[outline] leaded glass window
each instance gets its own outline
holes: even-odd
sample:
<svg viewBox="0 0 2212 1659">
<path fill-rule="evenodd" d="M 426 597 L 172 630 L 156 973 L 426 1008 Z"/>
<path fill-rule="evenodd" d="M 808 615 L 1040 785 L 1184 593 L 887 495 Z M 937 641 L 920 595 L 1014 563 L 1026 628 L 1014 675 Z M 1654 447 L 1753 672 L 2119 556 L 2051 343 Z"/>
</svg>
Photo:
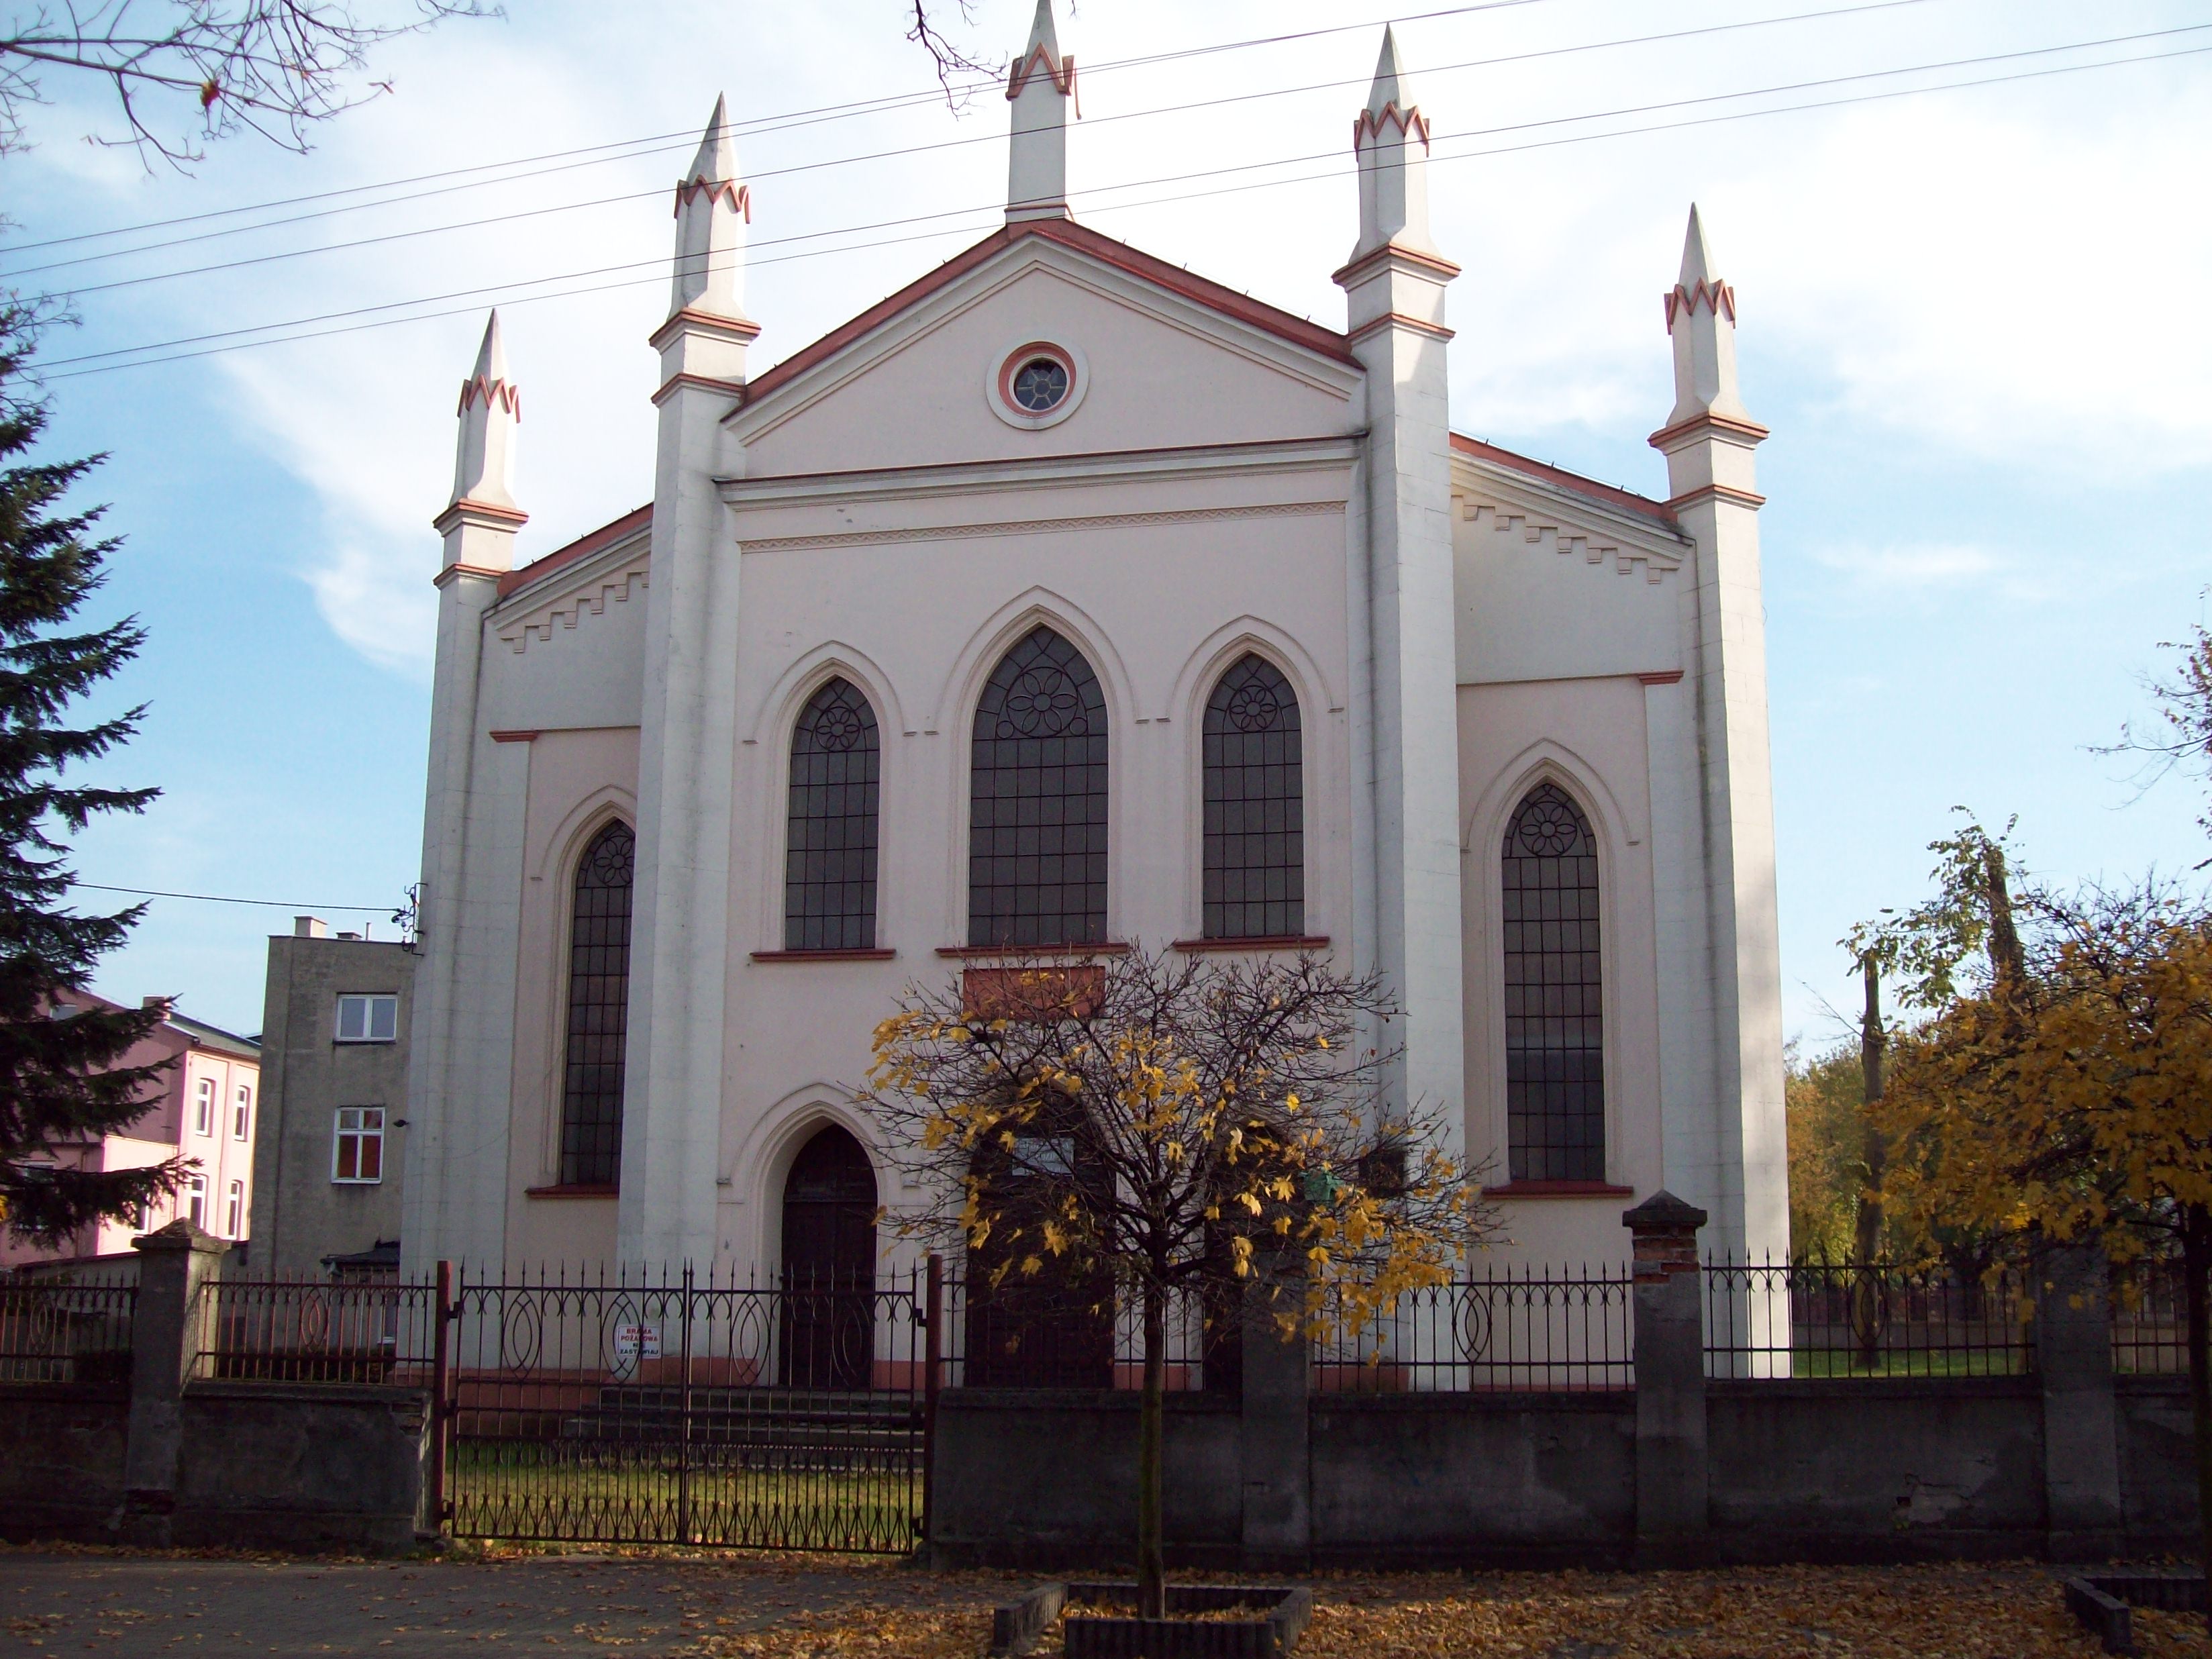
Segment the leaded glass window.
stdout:
<svg viewBox="0 0 2212 1659">
<path fill-rule="evenodd" d="M 1302 739 L 1298 704 L 1291 687 L 1273 664 L 1249 653 L 1227 670 L 1208 701 L 1203 726 L 1203 933 L 1214 939 L 1297 936 L 1304 933 Z"/>
<path fill-rule="evenodd" d="M 874 945 L 880 751 L 878 727 L 872 707 L 860 690 L 841 677 L 830 681 L 810 700 L 796 724 L 792 745 L 787 823 L 785 948 L 794 951 L 868 949 Z"/>
<path fill-rule="evenodd" d="M 1049 628 L 1040 626 L 1015 645 L 994 671 L 981 697 L 972 731 L 969 944 L 978 946 L 1022 946 L 1103 941 L 1106 926 L 1108 726 L 1103 694 L 1091 667 L 1073 645 Z"/>
<path fill-rule="evenodd" d="M 619 1177 L 635 848 L 631 828 L 618 822 L 609 824 L 591 842 L 580 861 L 574 883 L 562 1139 L 562 1183 L 567 1185 L 615 1185 Z"/>
<path fill-rule="evenodd" d="M 1548 782 L 1529 792 L 1511 819 L 1503 846 L 1504 949 L 1510 1172 L 1515 1181 L 1602 1181 L 1604 1096 L 1598 862 L 1588 819 L 1569 795 Z"/>
</svg>

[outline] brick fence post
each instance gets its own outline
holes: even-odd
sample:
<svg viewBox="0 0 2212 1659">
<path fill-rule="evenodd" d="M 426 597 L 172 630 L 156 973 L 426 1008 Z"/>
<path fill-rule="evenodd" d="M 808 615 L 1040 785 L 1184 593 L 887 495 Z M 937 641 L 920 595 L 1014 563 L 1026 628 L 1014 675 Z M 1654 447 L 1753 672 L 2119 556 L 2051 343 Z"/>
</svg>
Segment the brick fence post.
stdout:
<svg viewBox="0 0 2212 1659">
<path fill-rule="evenodd" d="M 1239 1444 L 1243 1487 L 1243 1565 L 1250 1571 L 1303 1571 L 1309 1565 L 1311 1551 L 1310 1431 L 1310 1353 L 1304 1331 L 1297 1328 L 1285 1340 L 1278 1315 L 1294 1311 L 1304 1323 L 1304 1285 L 1296 1273 L 1279 1267 L 1261 1271 L 1245 1283 L 1242 1319 L 1242 1413 Z"/>
<path fill-rule="evenodd" d="M 1636 1383 L 1636 1527 L 1634 1560 L 1638 1567 L 1692 1564 L 1705 1558 L 1708 1525 L 1707 1431 L 1702 1308 L 1703 1282 L 1698 1255 L 1697 1233 L 1708 1219 L 1707 1212 L 1662 1190 L 1622 1215 L 1633 1239 L 1633 1353 Z"/>
<path fill-rule="evenodd" d="M 198 1292 L 230 1244 L 183 1218 L 133 1241 L 141 1260 L 132 1328 L 133 1352 L 125 1467 L 125 1500 L 118 1523 L 120 1542 L 164 1548 L 170 1546 L 182 1434 L 182 1395 L 203 1347 L 201 1326 L 209 1316 Z"/>
<path fill-rule="evenodd" d="M 2107 1559 L 2120 1548 L 2125 1519 L 2121 1492 L 2107 1261 L 2100 1247 L 2066 1244 L 2045 1249 L 2033 1265 L 2035 1358 L 2041 1386 L 2049 1555 L 2057 1561 L 2085 1561 Z"/>
</svg>

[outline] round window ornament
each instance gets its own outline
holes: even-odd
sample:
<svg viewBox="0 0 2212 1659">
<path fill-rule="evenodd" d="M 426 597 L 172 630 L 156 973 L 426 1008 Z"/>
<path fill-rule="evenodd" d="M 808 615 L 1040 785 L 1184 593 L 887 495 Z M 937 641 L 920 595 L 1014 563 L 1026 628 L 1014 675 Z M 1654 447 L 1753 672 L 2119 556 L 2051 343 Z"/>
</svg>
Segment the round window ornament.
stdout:
<svg viewBox="0 0 2212 1659">
<path fill-rule="evenodd" d="M 1052 426 L 1073 414 L 1087 389 L 1087 363 L 1074 349 L 1050 342 L 1030 341 L 1003 353 L 986 380 L 986 398 L 994 414 L 1012 426 L 1033 430 Z"/>
</svg>

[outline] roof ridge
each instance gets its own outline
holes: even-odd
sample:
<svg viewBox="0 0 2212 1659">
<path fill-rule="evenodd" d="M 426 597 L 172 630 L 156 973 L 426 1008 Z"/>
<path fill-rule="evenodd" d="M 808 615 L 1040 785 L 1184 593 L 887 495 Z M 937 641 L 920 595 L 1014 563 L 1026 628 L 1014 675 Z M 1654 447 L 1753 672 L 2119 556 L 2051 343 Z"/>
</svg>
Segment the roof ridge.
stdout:
<svg viewBox="0 0 2212 1659">
<path fill-rule="evenodd" d="M 1455 431 L 1449 433 L 1451 448 L 1480 459 L 1490 459 L 1510 469 L 1549 481 L 1565 489 L 1626 510 L 1657 520 L 1670 527 L 1678 527 L 1678 515 L 1666 501 L 1646 496 L 1526 455 L 1485 440 Z"/>
<path fill-rule="evenodd" d="M 637 529 L 649 524 L 653 505 L 649 501 L 520 567 L 501 574 L 497 582 L 497 599 L 502 600 L 514 592 L 621 540 Z"/>
<path fill-rule="evenodd" d="M 1103 258 L 1147 281 L 1311 350 L 1356 364 L 1344 335 L 1219 283 L 1073 220 L 1045 219 L 1004 225 L 749 380 L 738 407 L 744 409 L 965 274 L 998 252 L 1033 236 Z"/>
</svg>

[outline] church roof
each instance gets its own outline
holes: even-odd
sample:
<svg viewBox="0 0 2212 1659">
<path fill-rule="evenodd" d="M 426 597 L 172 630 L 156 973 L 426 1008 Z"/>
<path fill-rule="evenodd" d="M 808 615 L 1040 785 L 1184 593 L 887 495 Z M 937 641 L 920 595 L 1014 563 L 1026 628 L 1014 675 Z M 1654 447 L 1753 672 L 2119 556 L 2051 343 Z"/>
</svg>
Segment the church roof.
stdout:
<svg viewBox="0 0 2212 1659">
<path fill-rule="evenodd" d="M 1670 532 L 1679 532 L 1677 514 L 1668 503 L 1596 481 L 1455 431 L 1449 435 L 1453 451 L 1548 482 L 1557 487 L 1650 520 Z"/>
<path fill-rule="evenodd" d="M 498 578 L 497 594 L 501 600 L 517 590 L 599 551 L 650 525 L 653 509 L 650 502 L 523 566 L 504 573 Z"/>
<path fill-rule="evenodd" d="M 1037 236 L 1082 252 L 1212 310 L 1343 362 L 1357 364 L 1345 336 L 1188 271 L 1072 220 L 1048 219 L 1013 222 L 1002 228 L 753 379 L 746 385 L 743 402 L 750 404 L 1022 239 Z"/>
</svg>

